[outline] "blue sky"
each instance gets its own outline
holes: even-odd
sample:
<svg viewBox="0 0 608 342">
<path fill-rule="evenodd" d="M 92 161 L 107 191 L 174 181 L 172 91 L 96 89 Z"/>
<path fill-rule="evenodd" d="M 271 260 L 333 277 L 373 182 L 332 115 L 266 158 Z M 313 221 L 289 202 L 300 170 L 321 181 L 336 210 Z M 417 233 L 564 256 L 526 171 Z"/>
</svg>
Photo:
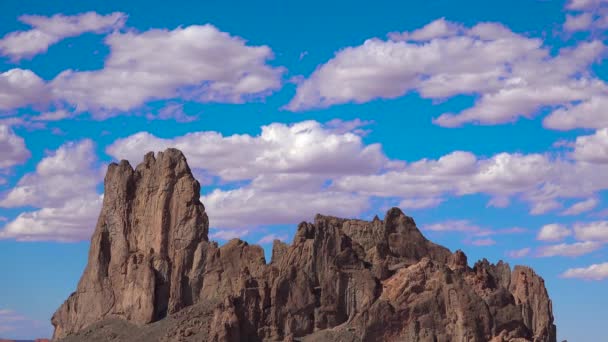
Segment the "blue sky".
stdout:
<svg viewBox="0 0 608 342">
<path fill-rule="evenodd" d="M 123 158 L 136 165 L 145 152 L 175 146 L 183 150 L 202 185 L 202 199 L 210 217 L 212 237 L 220 242 L 235 236 L 268 247 L 273 237 L 290 241 L 298 221 L 311 220 L 316 212 L 369 219 L 397 205 L 414 218 L 427 237 L 454 250 L 464 249 L 471 263 L 480 258 L 532 266 L 545 279 L 553 304 L 559 338 L 574 341 L 601 340 L 608 302 L 605 290 L 608 273 L 608 195 L 608 115 L 602 110 L 608 102 L 605 31 L 608 26 L 608 0 L 539 1 L 529 0 L 487 1 L 430 0 L 425 2 L 363 1 L 312 2 L 128 1 L 7 1 L 0 3 L 0 242 L 0 338 L 28 338 L 51 336 L 50 315 L 75 288 L 87 258 L 88 240 L 99 212 L 106 164 Z"/>
</svg>

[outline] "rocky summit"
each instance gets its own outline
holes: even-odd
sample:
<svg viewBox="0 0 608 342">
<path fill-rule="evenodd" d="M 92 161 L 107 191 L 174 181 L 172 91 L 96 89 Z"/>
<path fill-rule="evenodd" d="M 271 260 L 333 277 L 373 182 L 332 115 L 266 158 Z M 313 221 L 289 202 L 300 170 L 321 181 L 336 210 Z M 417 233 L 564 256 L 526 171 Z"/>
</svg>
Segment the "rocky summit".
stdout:
<svg viewBox="0 0 608 342">
<path fill-rule="evenodd" d="M 135 170 L 125 161 L 108 165 L 103 205 L 91 243 L 88 263 L 76 290 L 51 318 L 55 329 L 54 340 L 69 341 L 492 341 L 556 341 L 556 328 L 553 323 L 552 306 L 542 279 L 531 268 L 500 263 L 494 265 L 483 259 L 470 268 L 463 251 L 453 252 L 426 239 L 411 218 L 396 208 L 390 209 L 382 220 L 377 217 L 368 221 L 317 215 L 312 223 L 304 222 L 299 225 L 291 246 L 275 240 L 270 264 L 266 262 L 262 248 L 237 239 L 220 246 L 208 239 L 208 218 L 200 198 L 200 185 L 191 173 L 184 155 L 174 148 L 155 154 L 149 152 Z"/>
</svg>

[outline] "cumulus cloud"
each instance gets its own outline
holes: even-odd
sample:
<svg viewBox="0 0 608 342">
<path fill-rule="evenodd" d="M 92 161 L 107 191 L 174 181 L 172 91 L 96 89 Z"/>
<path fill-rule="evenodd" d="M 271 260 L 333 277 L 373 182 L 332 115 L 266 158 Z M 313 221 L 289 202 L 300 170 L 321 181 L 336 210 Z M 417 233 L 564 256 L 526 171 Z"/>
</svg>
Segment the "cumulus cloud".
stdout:
<svg viewBox="0 0 608 342">
<path fill-rule="evenodd" d="M 446 220 L 448 221 L 439 222 L 422 226 L 422 229 L 426 231 L 439 232 L 456 232 L 464 234 L 466 238 L 465 238 L 464 243 L 476 246 L 488 246 L 495 245 L 496 241 L 491 236 L 510 234 L 516 234 L 525 232 L 526 230 L 522 228 L 516 227 L 501 229 L 491 229 L 482 227 L 475 224 L 468 220 Z"/>
<path fill-rule="evenodd" d="M 283 241 L 287 240 L 287 235 L 283 234 L 284 235 L 273 234 L 269 234 L 264 236 L 257 242 L 260 244 L 271 244 L 276 240 Z"/>
<path fill-rule="evenodd" d="M 126 14 L 116 12 L 105 16 L 92 12 L 72 16 L 56 15 L 51 17 L 31 16 L 21 16 L 21 20 L 33 26 L 33 30 L 10 33 L 0 41 L 0 52 L 18 59 L 46 51 L 48 46 L 66 37 L 74 36 L 87 32 L 113 32 L 104 39 L 111 51 L 102 69 L 93 71 L 65 70 L 47 83 L 30 70 L 12 69 L 0 74 L 0 110 L 9 110 L 29 106 L 37 106 L 42 108 L 50 103 L 64 107 L 72 107 L 77 113 L 89 111 L 98 119 L 104 119 L 126 111 L 138 109 L 148 101 L 177 99 L 201 102 L 239 103 L 264 97 L 280 87 L 285 68 L 268 65 L 267 61 L 273 58 L 273 51 L 267 46 L 250 46 L 245 40 L 220 31 L 210 24 L 179 27 L 173 30 L 153 29 L 142 32 L 133 31 L 121 32 L 116 30 L 124 26 Z M 147 113 L 149 119 L 173 119 L 179 122 L 191 122 L 196 118 L 185 114 L 179 104 L 171 104 L 155 113 Z M 62 112 L 58 110 L 57 116 L 37 117 L 38 120 L 57 120 Z"/>
<path fill-rule="evenodd" d="M 323 124 L 313 121 L 306 121 L 289 125 L 276 123 L 263 126 L 259 135 L 240 135 L 224 136 L 216 132 L 196 132 L 171 139 L 161 139 L 144 132 L 116 141 L 106 149 L 107 153 L 117 159 L 127 159 L 135 164 L 141 160 L 142 151 L 162 150 L 168 147 L 176 147 L 184 152 L 194 172 L 220 178 L 223 182 L 248 182 L 229 189 L 217 189 L 201 198 L 210 212 L 210 225 L 219 228 L 241 228 L 271 224 L 292 224 L 319 213 L 347 216 L 356 216 L 369 206 L 368 197 L 329 188 L 329 184 L 336 177 L 347 174 L 372 174 L 394 165 L 383 153 L 379 144 L 365 145 L 360 135 L 356 133 L 364 123 L 360 121 Z"/>
<path fill-rule="evenodd" d="M 509 251 L 505 254 L 509 257 L 514 258 L 522 258 L 530 254 L 531 250 L 531 248 L 521 248 L 523 249 Z"/>
<path fill-rule="evenodd" d="M 584 13 L 576 15 L 566 15 L 566 21 L 564 24 L 564 29 L 567 31 L 581 31 L 589 29 L 593 23 L 593 15 L 590 13 Z"/>
<path fill-rule="evenodd" d="M 604 0 L 572 0 L 567 3 L 566 9 L 574 11 L 574 14 L 566 14 L 566 21 L 564 24 L 564 30 L 569 32 L 584 31 L 592 31 L 602 30 L 608 27 L 608 2 Z"/>
<path fill-rule="evenodd" d="M 568 237 L 572 236 L 579 242 L 571 243 L 564 243 L 537 247 L 535 255 L 539 257 L 568 256 L 573 257 L 591 253 L 602 248 L 608 241 L 608 221 L 592 221 L 594 222 L 577 223 L 571 228 L 561 224 L 547 224 L 540 229 L 537 238 L 538 240 L 555 242 L 564 240 Z"/>
<path fill-rule="evenodd" d="M 0 206 L 7 207 L 21 207 L 25 206 L 46 207 L 54 207 L 91 190 L 99 183 L 100 177 L 97 171 L 93 168 L 96 158 L 91 140 L 84 140 L 79 143 L 66 143 L 50 155 L 42 159 L 38 164 L 35 172 L 25 174 L 0 202 Z"/>
<path fill-rule="evenodd" d="M 574 225 L 574 231 L 575 235 L 578 240 L 584 240 L 604 242 L 608 242 L 608 221 L 594 221 L 596 222 L 580 223 Z"/>
<path fill-rule="evenodd" d="M 443 17 L 428 24 L 423 27 L 412 32 L 397 32 L 389 33 L 389 38 L 395 41 L 427 41 L 436 38 L 448 38 L 460 34 L 465 30 L 463 26 L 446 20 Z"/>
<path fill-rule="evenodd" d="M 33 121 L 57 121 L 65 119 L 70 117 L 72 114 L 66 110 L 60 109 L 60 110 L 45 112 L 39 114 L 31 117 L 32 122 Z"/>
<path fill-rule="evenodd" d="M 540 230 L 537 236 L 537 239 L 543 241 L 560 241 L 573 234 L 572 231 L 563 225 L 557 224 L 549 224 L 543 226 Z"/>
<path fill-rule="evenodd" d="M 102 203 L 101 196 L 96 193 L 96 186 L 101 180 L 101 175 L 96 165 L 96 158 L 92 141 L 84 140 L 78 143 L 66 143 L 38 163 L 35 172 L 25 174 L 0 202 L 1 207 L 34 207 L 38 210 L 22 212 L 13 220 L 5 224 L 0 233 L 0 239 L 15 239 L 21 241 L 38 241 L 42 240 L 69 241 L 88 239 L 93 228 Z"/>
<path fill-rule="evenodd" d="M 106 61 L 103 69 L 95 71 L 83 71 L 65 70 L 50 83 L 55 96 L 75 106 L 78 111 L 95 111 L 97 116 L 102 118 L 111 115 L 116 111 L 126 111 L 140 106 L 148 100 L 157 99 L 170 99 L 178 97 L 201 102 L 220 102 L 237 103 L 256 96 L 261 96 L 280 87 L 284 69 L 267 65 L 266 61 L 274 56 L 269 46 L 250 46 L 242 39 L 220 31 L 212 25 L 180 27 L 173 30 L 152 29 L 141 33 L 133 31 L 124 33 L 116 32 L 108 36 L 105 41 L 110 46 L 110 54 Z"/>
<path fill-rule="evenodd" d="M 562 207 L 561 203 L 557 201 L 552 199 L 547 199 L 549 200 L 541 200 L 531 204 L 530 214 L 535 215 L 539 215 L 544 214 L 546 213 Z"/>
<path fill-rule="evenodd" d="M 332 127 L 328 128 L 315 121 L 305 121 L 290 125 L 275 123 L 263 126 L 258 136 L 240 135 L 224 136 L 220 133 L 209 131 L 195 132 L 171 139 L 162 139 L 145 132 L 139 133 L 116 141 L 106 149 L 107 153 L 117 159 L 127 159 L 135 164 L 142 160 L 142 151 L 156 151 L 171 147 L 180 148 L 188 157 L 189 164 L 194 168 L 204 169 L 229 181 L 251 179 L 263 174 L 315 174 L 328 176 L 344 174 L 366 174 L 376 172 L 385 166 L 388 160 L 384 155 L 379 144 L 365 145 L 359 135 L 349 132 L 335 133 Z"/>
<path fill-rule="evenodd" d="M 102 200 L 102 195 L 88 194 L 74 199 L 68 200 L 58 207 L 49 207 L 34 211 L 21 213 L 12 221 L 6 224 L 0 232 L 0 239 L 14 239 L 18 241 L 57 241 L 66 242 L 88 240 L 92 233 L 101 208 Z"/>
<path fill-rule="evenodd" d="M 596 198 L 591 198 L 586 200 L 575 203 L 570 207 L 564 211 L 563 210 L 562 215 L 578 215 L 582 213 L 587 212 L 595 208 L 599 202 Z"/>
<path fill-rule="evenodd" d="M 465 242 L 475 246 L 491 246 L 496 244 L 496 242 L 494 239 L 490 238 L 482 238 L 484 239 L 479 239 L 465 240 Z"/>
<path fill-rule="evenodd" d="M 0 124 L 0 169 L 7 168 L 23 163 L 30 157 L 30 153 L 25 144 L 24 140 L 13 132 L 10 127 Z"/>
<path fill-rule="evenodd" d="M 473 224 L 468 220 L 450 220 L 447 221 L 430 224 L 423 226 L 423 229 L 428 231 L 443 232 L 456 232 L 477 233 L 483 230 L 478 226 Z"/>
<path fill-rule="evenodd" d="M 249 230 L 244 229 L 238 230 L 233 230 L 227 229 L 229 230 L 221 229 L 212 229 L 210 233 L 210 238 L 213 240 L 218 240 L 227 241 L 232 239 L 245 237 L 245 236 L 249 234 Z"/>
<path fill-rule="evenodd" d="M 367 197 L 341 192 L 334 192 L 319 188 L 310 188 L 308 192 L 261 189 L 255 186 L 240 188 L 233 190 L 215 190 L 211 193 L 201 197 L 201 201 L 205 203 L 209 216 L 210 226 L 225 228 L 243 228 L 275 224 L 295 224 L 307 218 L 311 218 L 318 213 L 343 217 L 355 217 L 368 208 L 369 204 Z"/>
<path fill-rule="evenodd" d="M 594 280 L 599 281 L 608 278 L 608 262 L 605 263 L 593 264 L 587 267 L 579 268 L 570 268 L 560 275 L 564 278 L 576 278 L 588 280 Z"/>
<path fill-rule="evenodd" d="M 597 7 L 602 5 L 603 4 L 608 4 L 608 0 L 569 0 L 566 6 L 567 9 L 574 10 L 589 10 Z"/>
<path fill-rule="evenodd" d="M 585 198 L 565 210 L 564 214 L 576 214 L 590 210 L 597 205 L 596 193 L 608 187 L 608 179 L 602 175 L 608 172 L 608 165 L 595 165 L 589 162 L 602 162 L 604 157 L 603 148 L 606 132 L 600 131 L 593 135 L 580 137 L 572 144 L 573 152 L 566 155 L 505 153 L 483 158 L 466 151 L 455 151 L 435 160 L 425 159 L 409 163 L 386 158 L 379 144 L 364 145 L 359 130 L 362 122 L 319 123 L 312 120 L 289 125 L 276 123 L 263 126 L 260 135 L 240 135 L 224 136 L 216 132 L 203 131 L 169 139 L 162 139 L 143 132 L 116 141 L 105 150 L 116 159 L 129 159 L 134 165 L 141 160 L 142 151 L 159 150 L 175 146 L 185 152 L 195 172 L 201 172 L 209 178 L 218 177 L 223 181 L 251 181 L 258 190 L 269 186 L 286 191 L 316 188 L 335 193 L 357 194 L 362 196 L 393 197 L 399 199 L 401 207 L 419 209 L 438 205 L 445 197 L 484 194 L 491 196 L 488 206 L 506 207 L 514 197 L 529 203 L 531 214 L 542 214 L 562 207 L 561 200 Z"/>
<path fill-rule="evenodd" d="M 538 247 L 537 252 L 537 256 L 542 257 L 564 256 L 573 257 L 579 256 L 591 253 L 598 250 L 602 247 L 601 243 L 593 241 L 587 241 L 583 242 L 578 242 L 570 244 L 565 243 L 554 245 Z"/>
<path fill-rule="evenodd" d="M 25 31 L 18 31 L 9 33 L 0 40 L 0 54 L 7 56 L 14 60 L 30 57 L 40 53 L 46 52 L 49 46 L 56 43 L 65 38 L 77 36 L 87 32 L 102 33 L 109 32 L 123 27 L 127 17 L 124 13 L 117 12 L 106 15 L 101 15 L 94 12 L 89 12 L 71 16 L 66 16 L 62 14 L 57 14 L 49 17 L 34 15 L 23 15 L 19 17 L 20 21 L 32 27 L 32 29 Z"/>
<path fill-rule="evenodd" d="M 574 159 L 591 163 L 604 164 L 608 164 L 608 128 L 604 128 L 595 132 L 595 133 L 591 135 L 581 136 L 577 137 L 574 146 L 574 151 L 571 153 Z"/>
<path fill-rule="evenodd" d="M 599 177 L 593 169 L 575 163 L 552 159 L 548 155 L 534 154 L 515 154 L 501 153 L 486 159 L 481 159 L 469 152 L 455 151 L 436 160 L 423 159 L 409 164 L 402 168 L 372 175 L 350 175 L 339 178 L 335 183 L 336 188 L 374 196 L 389 197 L 393 196 L 435 198 L 447 195 L 463 195 L 483 193 L 492 196 L 491 204 L 495 205 L 495 199 L 500 198 L 501 202 L 508 201 L 508 197 L 517 196 L 533 204 L 532 213 L 540 213 L 556 208 L 554 200 L 558 198 L 583 197 L 608 186 L 608 182 Z M 586 187 L 581 187 L 578 176 L 584 175 L 591 177 Z"/>
<path fill-rule="evenodd" d="M 373 121 L 362 120 L 358 118 L 352 120 L 333 119 L 325 123 L 324 126 L 334 133 L 339 134 L 347 133 L 348 132 L 352 132 L 358 135 L 363 136 L 367 135 L 371 131 L 363 127 L 373 124 Z"/>
<path fill-rule="evenodd" d="M 601 129 L 608 127 L 608 113 L 604 110 L 608 104 L 608 97 L 599 95 L 595 95 L 580 103 L 568 105 L 562 108 L 556 109 L 543 119 L 543 125 L 547 128 L 558 130 L 569 130 L 579 128 Z"/>
<path fill-rule="evenodd" d="M 271 194 L 281 191 L 286 196 L 315 193 L 306 199 L 316 196 L 329 196 L 336 201 L 347 199 L 356 203 L 355 208 L 363 208 L 372 197 L 389 198 L 404 208 L 421 209 L 437 205 L 447 197 L 483 194 L 490 196 L 489 205 L 505 208 L 513 198 L 529 203 L 531 214 L 542 214 L 561 207 L 564 200 L 595 197 L 598 192 L 608 188 L 608 179 L 603 176 L 608 170 L 608 165 L 595 165 L 572 158 L 572 154 L 540 154 L 502 153 L 483 158 L 466 151 L 455 151 L 436 159 L 424 159 L 408 163 L 398 160 L 390 160 L 383 153 L 380 144 L 367 145 L 362 141 L 359 122 L 319 123 L 311 120 L 290 125 L 275 123 L 263 126 L 260 135 L 238 135 L 224 136 L 216 132 L 195 132 L 170 139 L 162 139 L 143 132 L 116 141 L 105 150 L 116 159 L 129 159 L 134 165 L 141 160 L 142 151 L 161 150 L 173 146 L 184 151 L 195 173 L 205 175 L 205 184 L 239 182 L 223 189 L 219 189 L 204 202 L 213 201 L 217 208 L 217 223 L 230 226 L 238 226 L 247 221 L 237 217 L 230 223 L 230 215 L 237 215 L 245 205 L 261 206 L 254 224 L 281 223 L 291 220 L 286 218 L 271 220 L 264 211 L 267 203 L 254 203 L 249 197 L 271 198 Z M 582 200 L 566 210 L 569 215 L 592 209 L 594 201 Z M 304 211 L 314 214 L 314 200 L 308 206 L 301 204 Z M 357 210 L 347 212 L 357 215 Z"/>
<path fill-rule="evenodd" d="M 157 113 L 148 113 L 146 116 L 147 119 L 154 120 L 173 120 L 177 122 L 184 123 L 192 122 L 197 120 L 197 116 L 193 115 L 189 115 L 185 113 L 183 108 L 183 104 L 177 103 L 170 103 L 165 106 L 157 111 Z"/>
<path fill-rule="evenodd" d="M 435 207 L 442 203 L 444 200 L 443 198 L 431 197 L 423 198 L 407 198 L 402 200 L 399 204 L 399 208 L 412 209 L 421 209 Z"/>
<path fill-rule="evenodd" d="M 0 110 L 9 110 L 30 105 L 43 104 L 50 100 L 50 93 L 48 88 L 43 80 L 30 70 L 14 68 L 0 74 Z"/>
<path fill-rule="evenodd" d="M 16 116 L 12 116 L 0 119 L 0 125 L 4 125 L 15 128 L 18 127 L 23 127 L 29 131 L 46 129 L 48 123 L 62 120 L 74 117 L 74 113 L 61 109 L 53 111 L 48 111 L 36 113 L 20 113 Z M 61 131 L 55 127 L 51 129 L 51 132 Z"/>
<path fill-rule="evenodd" d="M 587 99 L 606 90 L 605 83 L 588 75 L 588 66 L 599 58 L 605 47 L 600 41 L 585 42 L 576 47 L 563 49 L 553 56 L 540 39 L 529 38 L 515 33 L 500 24 L 492 23 L 481 23 L 469 29 L 458 24 L 439 19 L 416 31 L 389 35 L 390 40 L 372 39 L 366 40 L 363 45 L 346 48 L 336 53 L 335 57 L 321 66 L 308 78 L 299 84 L 295 96 L 286 108 L 293 110 L 302 110 L 350 102 L 361 103 L 380 98 L 395 98 L 416 90 L 423 98 L 442 99 L 461 94 L 480 96 L 474 106 L 459 113 L 445 113 L 434 121 L 438 124 L 449 128 L 467 123 L 495 124 L 513 121 L 521 116 L 530 117 L 542 108 L 562 106 Z"/>
</svg>

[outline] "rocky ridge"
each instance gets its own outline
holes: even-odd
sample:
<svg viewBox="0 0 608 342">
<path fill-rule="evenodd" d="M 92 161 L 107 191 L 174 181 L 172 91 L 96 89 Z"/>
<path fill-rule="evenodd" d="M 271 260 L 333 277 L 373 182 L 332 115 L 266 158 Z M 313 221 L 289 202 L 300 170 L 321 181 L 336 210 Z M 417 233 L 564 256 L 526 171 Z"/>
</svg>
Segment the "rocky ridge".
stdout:
<svg viewBox="0 0 608 342">
<path fill-rule="evenodd" d="M 463 251 L 452 252 L 427 240 L 418 229 L 413 219 L 395 208 L 389 210 L 383 220 L 364 221 L 317 215 L 313 223 L 301 222 L 291 245 L 274 241 L 271 262 L 267 264 L 261 247 L 236 239 L 221 246 L 208 240 L 208 219 L 199 197 L 200 185 L 194 178 L 182 153 L 174 148 L 157 154 L 149 153 L 134 170 L 126 161 L 110 165 L 105 179 L 104 203 L 91 243 L 88 264 L 76 290 L 53 315 L 54 340 L 71 341 L 444 341 L 556 341 L 551 304 L 543 280 L 528 267 L 516 266 L 513 270 L 505 263 L 491 264 L 485 259 L 470 267 Z"/>
</svg>

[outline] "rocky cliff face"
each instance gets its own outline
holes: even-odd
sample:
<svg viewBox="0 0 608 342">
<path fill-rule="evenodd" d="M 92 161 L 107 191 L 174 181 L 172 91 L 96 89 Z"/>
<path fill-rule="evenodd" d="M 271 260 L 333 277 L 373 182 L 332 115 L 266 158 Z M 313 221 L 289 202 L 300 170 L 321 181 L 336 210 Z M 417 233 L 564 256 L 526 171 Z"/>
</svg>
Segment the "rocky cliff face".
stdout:
<svg viewBox="0 0 608 342">
<path fill-rule="evenodd" d="M 200 202 L 200 185 L 193 177 L 183 155 L 178 150 L 168 150 L 155 157 L 152 152 L 146 155 L 143 163 L 134 170 L 126 161 L 110 165 L 105 178 L 105 188 L 103 206 L 91 243 L 88 263 L 77 289 L 59 309 L 52 318 L 52 323 L 56 327 L 54 337 L 61 337 L 71 334 L 101 319 L 115 317 L 143 324 L 162 319 L 167 315 L 194 303 L 193 289 L 201 282 L 201 274 L 196 271 L 207 244 L 208 220 L 203 206 Z"/>
<path fill-rule="evenodd" d="M 68 341 L 103 341 L 109 338 L 126 341 L 281 341 L 285 340 L 336 341 L 555 341 L 556 337 L 550 301 L 542 279 L 527 267 L 517 266 L 512 271 L 506 263 L 491 264 L 484 259 L 470 268 L 461 250 L 454 253 L 429 241 L 420 233 L 414 221 L 395 208 L 389 210 L 384 219 L 376 218 L 370 222 L 317 215 L 313 223 L 300 223 L 291 246 L 275 240 L 270 264 L 265 263 L 263 248 L 235 239 L 220 247 L 207 239 L 208 222 L 203 205 L 199 201 L 199 184 L 193 177 L 181 152 L 170 149 L 156 156 L 150 153 L 134 171 L 125 161 L 110 165 L 106 179 L 104 205 L 92 240 L 89 262 L 77 289 L 52 317 L 56 338 Z"/>
</svg>

